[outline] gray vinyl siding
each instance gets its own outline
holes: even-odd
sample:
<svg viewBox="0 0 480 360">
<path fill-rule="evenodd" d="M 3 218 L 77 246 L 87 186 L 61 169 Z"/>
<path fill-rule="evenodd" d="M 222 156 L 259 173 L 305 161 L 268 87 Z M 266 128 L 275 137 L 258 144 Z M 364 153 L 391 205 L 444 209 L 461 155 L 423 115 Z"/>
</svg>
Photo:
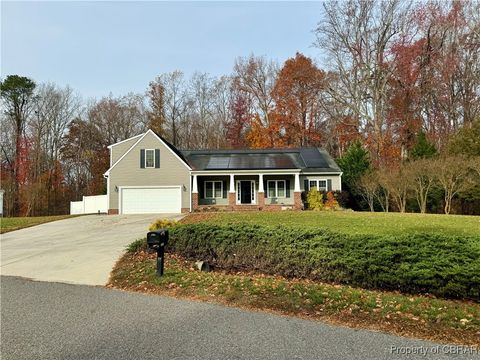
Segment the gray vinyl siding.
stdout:
<svg viewBox="0 0 480 360">
<path fill-rule="evenodd" d="M 123 142 L 123 143 L 112 146 L 111 151 L 111 161 L 110 166 L 111 166 L 129 149 L 140 137 L 140 136 Z"/>
<path fill-rule="evenodd" d="M 189 170 L 184 163 L 173 154 L 171 150 L 162 143 L 151 133 L 148 133 L 114 168 L 110 170 L 110 183 L 108 191 L 109 197 L 109 209 L 119 209 L 118 198 L 118 191 L 115 191 L 115 187 L 126 186 L 183 186 L 182 193 L 182 208 L 190 208 L 190 193 L 191 189 L 190 174 Z M 160 149 L 160 168 L 140 168 L 140 149 Z M 124 145 L 120 144 L 115 147 Z"/>
<path fill-rule="evenodd" d="M 333 175 L 313 174 L 304 175 L 306 174 L 300 176 L 300 182 L 301 190 L 304 191 L 304 180 L 306 179 L 310 180 L 311 179 L 320 179 L 331 180 L 332 184 L 332 191 L 340 191 L 341 189 L 341 176 L 337 175 Z"/>
</svg>

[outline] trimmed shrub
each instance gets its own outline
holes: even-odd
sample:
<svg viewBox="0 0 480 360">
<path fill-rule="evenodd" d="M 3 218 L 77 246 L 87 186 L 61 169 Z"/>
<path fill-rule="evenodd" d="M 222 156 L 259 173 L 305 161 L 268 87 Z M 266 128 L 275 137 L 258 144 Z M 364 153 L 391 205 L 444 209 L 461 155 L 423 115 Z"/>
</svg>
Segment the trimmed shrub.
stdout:
<svg viewBox="0 0 480 360">
<path fill-rule="evenodd" d="M 316 188 L 312 188 L 309 192 L 308 190 L 307 197 L 308 209 L 315 210 L 322 210 L 324 206 L 323 201 L 323 194 L 319 192 Z"/>
<path fill-rule="evenodd" d="M 166 219 L 157 219 L 155 222 L 150 225 L 149 230 L 150 231 L 154 231 L 160 229 L 170 229 L 176 226 L 177 225 L 177 221 L 176 220 Z"/>
<path fill-rule="evenodd" d="M 335 198 L 333 192 L 329 191 L 326 196 L 326 200 L 324 206 L 325 209 L 328 210 L 340 210 L 340 207 L 338 202 Z"/>
<path fill-rule="evenodd" d="M 321 229 L 304 229 L 241 224 L 220 225 L 210 224 L 188 224 L 174 227 L 170 232 L 171 236 L 168 249 L 185 257 L 194 260 L 201 259 L 217 267 L 228 270 L 251 270 L 269 274 L 276 274 L 288 277 L 307 278 L 318 281 L 334 282 L 375 289 L 396 290 L 412 293 L 430 293 L 440 297 L 480 299 L 480 237 L 470 236 L 452 236 L 436 234 L 409 234 L 394 236 L 352 235 L 337 233 Z"/>
<path fill-rule="evenodd" d="M 146 238 L 140 238 L 142 239 L 138 239 L 128 245 L 126 248 L 127 253 L 134 253 L 147 250 L 147 245 Z"/>
</svg>

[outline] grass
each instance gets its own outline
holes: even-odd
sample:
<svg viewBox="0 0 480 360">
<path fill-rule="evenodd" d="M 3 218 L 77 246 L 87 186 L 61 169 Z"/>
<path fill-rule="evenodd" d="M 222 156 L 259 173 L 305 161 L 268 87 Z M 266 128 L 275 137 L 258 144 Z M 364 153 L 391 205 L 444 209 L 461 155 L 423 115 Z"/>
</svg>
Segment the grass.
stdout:
<svg viewBox="0 0 480 360">
<path fill-rule="evenodd" d="M 112 273 L 108 286 L 120 289 L 213 302 L 250 309 L 267 311 L 329 322 L 350 327 L 377 330 L 403 336 L 422 338 L 440 342 L 479 346 L 480 340 L 480 303 L 471 301 L 439 299 L 433 296 L 404 294 L 392 291 L 369 290 L 336 284 L 330 284 L 304 279 L 294 279 L 252 272 L 215 271 L 207 273 L 196 271 L 193 262 L 174 254 L 166 254 L 165 275 L 159 278 L 155 272 L 155 255 L 145 252 L 145 239 L 140 239 L 130 245 L 127 252 L 116 265 Z M 210 222 L 215 224 L 246 223 L 273 226 L 284 225 L 289 227 L 312 228 L 323 228 L 348 234 L 373 235 L 391 235 L 421 233 L 435 233 L 447 235 L 480 235 L 480 217 L 468 216 L 418 214 L 335 212 L 286 212 L 249 212 L 199 213 L 190 215 L 181 220 L 182 223 L 195 223 Z"/>
<path fill-rule="evenodd" d="M 55 216 L 51 216 L 31 217 L 20 217 L 0 218 L 0 233 L 4 233 L 29 227 L 53 221 L 60 220 L 68 218 L 78 216 L 76 215 L 59 215 Z"/>
<path fill-rule="evenodd" d="M 173 254 L 166 254 L 165 276 L 159 278 L 155 273 L 155 255 L 143 251 L 145 240 L 138 240 L 117 264 L 112 273 L 108 286 L 128 290 L 223 303 L 228 305 L 268 311 L 326 321 L 351 327 L 372 329 L 407 336 L 431 339 L 436 341 L 469 345 L 477 345 L 480 341 L 480 304 L 472 302 L 438 299 L 433 297 L 404 295 L 396 292 L 373 291 L 344 286 L 253 273 L 216 271 L 208 273 L 196 271 L 193 263 Z"/>
<path fill-rule="evenodd" d="M 480 216 L 449 215 L 401 213 L 386 213 L 352 212 L 348 211 L 328 212 L 305 211 L 301 212 L 285 211 L 282 212 L 240 212 L 206 213 L 192 214 L 183 219 L 183 223 L 203 222 L 226 223 L 248 223 L 274 226 L 280 224 L 288 226 L 296 226 L 304 228 L 311 227 L 317 228 L 322 227 L 338 232 L 342 232 L 350 234 L 371 234 L 382 235 L 412 233 L 439 233 L 449 235 L 480 235 Z"/>
</svg>

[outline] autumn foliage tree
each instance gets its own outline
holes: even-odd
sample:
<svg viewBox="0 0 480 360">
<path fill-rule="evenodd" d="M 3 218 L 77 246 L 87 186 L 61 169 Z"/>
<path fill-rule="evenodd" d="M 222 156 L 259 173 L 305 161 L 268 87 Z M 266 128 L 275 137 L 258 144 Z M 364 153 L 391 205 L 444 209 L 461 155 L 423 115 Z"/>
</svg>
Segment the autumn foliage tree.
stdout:
<svg viewBox="0 0 480 360">
<path fill-rule="evenodd" d="M 298 52 L 295 57 L 287 60 L 279 72 L 272 91 L 272 96 L 275 103 L 276 121 L 280 122 L 284 143 L 289 146 L 303 147 L 318 144 L 321 138 L 320 117 L 321 113 L 320 106 L 320 93 L 325 87 L 325 76 L 324 72 L 317 68 L 311 59 Z"/>
<path fill-rule="evenodd" d="M 165 98 L 165 90 L 161 80 L 158 78 L 149 83 L 149 87 L 147 92 L 147 96 L 149 100 L 150 109 L 147 114 L 148 118 L 148 127 L 160 135 L 163 136 L 165 132 Z"/>
<path fill-rule="evenodd" d="M 102 175 L 109 166 L 107 146 L 152 128 L 180 149 L 257 148 L 319 146 L 324 148 L 336 159 L 343 172 L 342 187 L 350 193 L 350 206 L 357 210 L 374 209 L 409 211 L 413 210 L 458 212 L 468 208 L 471 213 L 480 213 L 480 183 L 468 190 L 453 191 L 437 177 L 433 185 L 423 172 L 408 173 L 425 159 L 425 167 L 437 157 L 469 155 L 469 170 L 464 173 L 464 162 L 458 163 L 453 174 L 447 174 L 447 169 L 430 171 L 447 176 L 461 173 L 469 180 L 477 167 L 479 153 L 480 83 L 480 2 L 430 0 L 425 2 L 347 0 L 325 2 L 315 33 L 317 46 L 324 57 L 313 59 L 298 52 L 279 67 L 276 59 L 256 55 L 242 56 L 236 59 L 231 73 L 216 76 L 198 71 L 187 77 L 181 70 L 161 73 L 147 85 L 145 94 L 111 95 L 83 102 L 67 87 L 61 88 L 53 84 L 36 84 L 30 79 L 16 75 L 8 76 L 1 81 L 2 104 L 0 137 L 2 189 L 6 190 L 6 213 L 17 215 L 41 215 L 68 211 L 68 200 L 104 191 L 105 181 Z M 359 179 L 367 173 L 375 184 L 362 184 L 364 189 L 375 190 L 365 201 L 360 194 Z M 403 186 L 411 179 L 415 179 L 406 192 Z"/>
<path fill-rule="evenodd" d="M 28 115 L 32 109 L 33 98 L 36 85 L 34 81 L 26 77 L 15 75 L 8 75 L 0 84 L 0 94 L 4 111 L 7 121 L 11 122 L 14 136 L 14 150 L 10 158 L 6 149 L 3 149 L 3 154 L 8 164 L 8 167 L 12 175 L 13 187 L 13 207 L 12 211 L 13 215 L 18 215 L 20 211 L 20 186 L 22 174 L 25 170 L 22 166 L 24 162 L 24 153 L 26 149 L 22 144 L 25 145 L 25 127 Z"/>
<path fill-rule="evenodd" d="M 250 126 L 251 117 L 249 101 L 248 97 L 242 91 L 237 91 L 233 93 L 233 98 L 230 104 L 230 112 L 231 116 L 226 125 L 226 139 L 229 146 L 235 149 L 243 148 L 247 147 L 246 134 Z"/>
</svg>

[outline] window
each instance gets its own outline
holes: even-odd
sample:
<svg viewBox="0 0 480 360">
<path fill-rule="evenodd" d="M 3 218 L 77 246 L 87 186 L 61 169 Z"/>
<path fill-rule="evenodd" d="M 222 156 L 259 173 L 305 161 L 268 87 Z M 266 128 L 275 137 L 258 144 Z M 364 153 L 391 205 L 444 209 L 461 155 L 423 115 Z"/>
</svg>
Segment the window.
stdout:
<svg viewBox="0 0 480 360">
<path fill-rule="evenodd" d="M 146 150 L 145 151 L 145 168 L 154 168 L 155 166 L 155 150 L 153 149 L 148 149 Z"/>
<path fill-rule="evenodd" d="M 269 180 L 267 183 L 267 197 L 272 198 L 285 198 L 286 196 L 286 181 L 284 180 Z"/>
<path fill-rule="evenodd" d="M 321 179 L 316 179 L 314 180 L 309 180 L 309 187 L 310 189 L 315 188 L 319 191 L 327 191 L 327 180 Z"/>
<path fill-rule="evenodd" d="M 223 198 L 223 182 L 221 181 L 205 181 L 204 185 L 205 187 L 205 197 L 206 199 L 219 198 Z"/>
</svg>

